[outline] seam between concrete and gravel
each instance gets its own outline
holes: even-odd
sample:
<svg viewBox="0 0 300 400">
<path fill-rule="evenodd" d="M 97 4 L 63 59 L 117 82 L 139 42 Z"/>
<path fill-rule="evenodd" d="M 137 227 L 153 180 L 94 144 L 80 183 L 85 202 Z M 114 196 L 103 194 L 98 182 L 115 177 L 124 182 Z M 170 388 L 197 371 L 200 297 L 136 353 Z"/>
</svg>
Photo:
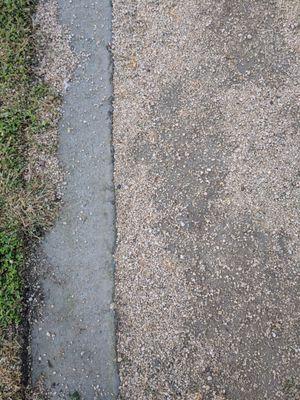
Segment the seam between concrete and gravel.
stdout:
<svg viewBox="0 0 300 400">
<path fill-rule="evenodd" d="M 66 85 L 61 121 L 59 129 L 59 157 L 67 173 L 66 186 L 63 196 L 64 205 L 56 225 L 44 240 L 41 246 L 39 257 L 43 277 L 40 282 L 44 298 L 41 310 L 41 318 L 37 318 L 32 328 L 32 376 L 34 384 L 42 375 L 51 399 L 64 399 L 77 392 L 84 399 L 116 399 L 118 391 L 118 378 L 115 351 L 115 324 L 113 298 L 114 284 L 114 267 L 113 254 L 115 245 L 113 167 L 112 161 L 113 155 L 111 134 L 112 66 L 110 50 L 111 34 L 111 2 L 107 0 L 102 1 L 68 2 L 60 0 L 59 5 L 61 24 L 70 31 L 72 45 L 79 62 L 73 81 Z"/>
</svg>

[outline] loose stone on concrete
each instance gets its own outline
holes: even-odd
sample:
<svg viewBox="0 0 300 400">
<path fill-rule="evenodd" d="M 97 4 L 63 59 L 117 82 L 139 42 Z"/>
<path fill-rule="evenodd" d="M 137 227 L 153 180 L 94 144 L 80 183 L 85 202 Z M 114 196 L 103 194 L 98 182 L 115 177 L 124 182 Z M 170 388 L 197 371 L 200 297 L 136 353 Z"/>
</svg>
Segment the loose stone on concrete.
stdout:
<svg viewBox="0 0 300 400">
<path fill-rule="evenodd" d="M 121 384 L 121 399 L 137 400 L 285 400 L 299 399 L 299 281 L 300 241 L 299 196 L 300 146 L 298 112 L 299 86 L 298 31 L 299 5 L 297 1 L 135 0 L 114 0 L 114 111 L 115 183 L 117 190 L 117 204 L 116 301 L 118 316 L 118 354 Z"/>
<path fill-rule="evenodd" d="M 35 383 L 42 374 L 51 399 L 69 399 L 70 395 L 78 392 L 82 399 L 116 399 L 118 387 L 115 356 L 114 311 L 112 301 L 114 264 L 112 255 L 115 241 L 114 220 L 114 194 L 112 178 L 111 127 L 111 77 L 112 71 L 110 54 L 111 30 L 111 5 L 109 0 L 76 2 L 59 0 L 60 22 L 70 32 L 72 45 L 78 60 L 78 66 L 71 82 L 65 82 L 65 91 L 62 114 L 59 130 L 59 156 L 66 173 L 66 185 L 63 195 L 63 207 L 57 223 L 42 243 L 40 251 L 41 285 L 44 298 L 40 311 L 42 316 L 35 321 L 32 328 L 32 378 Z"/>
</svg>

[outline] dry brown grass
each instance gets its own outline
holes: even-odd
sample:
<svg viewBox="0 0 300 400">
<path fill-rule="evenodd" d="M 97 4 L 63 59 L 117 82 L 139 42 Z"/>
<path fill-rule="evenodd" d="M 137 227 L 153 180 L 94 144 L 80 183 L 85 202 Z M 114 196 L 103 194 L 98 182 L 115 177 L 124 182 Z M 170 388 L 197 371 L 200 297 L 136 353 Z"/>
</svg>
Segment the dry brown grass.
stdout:
<svg viewBox="0 0 300 400">
<path fill-rule="evenodd" d="M 0 342 L 0 400 L 18 400 L 23 398 L 24 393 L 21 382 L 22 376 L 21 371 L 20 350 L 20 345 L 16 339 L 8 340 L 5 339 Z"/>
</svg>

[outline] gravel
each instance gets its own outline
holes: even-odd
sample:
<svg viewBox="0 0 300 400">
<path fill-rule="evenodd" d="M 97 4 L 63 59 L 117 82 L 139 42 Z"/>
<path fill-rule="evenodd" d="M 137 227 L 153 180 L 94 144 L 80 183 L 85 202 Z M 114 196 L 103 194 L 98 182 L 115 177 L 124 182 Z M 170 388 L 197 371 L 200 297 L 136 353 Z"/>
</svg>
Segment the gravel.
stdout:
<svg viewBox="0 0 300 400">
<path fill-rule="evenodd" d="M 70 34 L 65 27 L 60 24 L 58 16 L 59 13 L 57 0 L 40 0 L 37 5 L 36 13 L 34 17 L 35 35 L 35 42 L 37 50 L 38 59 L 38 63 L 36 67 L 35 73 L 41 76 L 45 82 L 62 94 L 66 91 L 75 68 L 78 61 L 76 56 L 70 46 Z"/>
<path fill-rule="evenodd" d="M 118 353 L 121 399 L 253 400 L 299 399 L 299 305 L 299 171 L 298 90 L 299 82 L 297 26 L 299 7 L 296 1 L 229 1 L 113 0 L 114 105 L 113 124 L 117 216 L 116 279 L 115 299 L 118 317 Z"/>
</svg>

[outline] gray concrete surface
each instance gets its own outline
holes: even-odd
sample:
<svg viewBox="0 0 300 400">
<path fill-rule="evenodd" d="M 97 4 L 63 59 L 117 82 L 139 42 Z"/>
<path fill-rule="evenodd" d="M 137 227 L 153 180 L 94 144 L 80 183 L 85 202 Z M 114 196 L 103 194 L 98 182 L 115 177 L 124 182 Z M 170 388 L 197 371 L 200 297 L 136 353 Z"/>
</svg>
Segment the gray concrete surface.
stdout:
<svg viewBox="0 0 300 400">
<path fill-rule="evenodd" d="M 112 92 L 111 79 L 112 69 L 109 48 L 111 40 L 111 5 L 109 0 L 63 1 L 59 1 L 61 22 L 71 33 L 74 50 L 79 60 L 79 65 L 64 97 L 62 118 L 60 128 L 59 156 L 67 173 L 63 208 L 55 226 L 42 243 L 41 250 L 44 259 L 41 263 L 41 283 L 44 300 L 41 309 L 42 317 L 35 322 L 32 331 L 32 370 L 34 383 L 42 374 L 51 399 L 68 399 L 70 394 L 78 392 L 82 399 L 116 399 L 118 384 L 115 355 L 114 314 L 112 301 L 114 264 L 112 254 L 115 240 L 114 217 L 114 194 L 112 176 L 113 172 L 111 146 L 111 96 Z"/>
<path fill-rule="evenodd" d="M 120 362 L 121 398 L 131 400 L 264 400 L 300 399 L 299 364 L 299 263 L 300 259 L 299 178 L 300 162 L 299 107 L 299 31 L 299 2 L 291 0 L 268 1 L 180 0 L 114 0 L 114 110 L 115 182 L 117 190 L 117 206 L 116 301 L 119 319 L 118 340 L 118 355 Z"/>
</svg>

